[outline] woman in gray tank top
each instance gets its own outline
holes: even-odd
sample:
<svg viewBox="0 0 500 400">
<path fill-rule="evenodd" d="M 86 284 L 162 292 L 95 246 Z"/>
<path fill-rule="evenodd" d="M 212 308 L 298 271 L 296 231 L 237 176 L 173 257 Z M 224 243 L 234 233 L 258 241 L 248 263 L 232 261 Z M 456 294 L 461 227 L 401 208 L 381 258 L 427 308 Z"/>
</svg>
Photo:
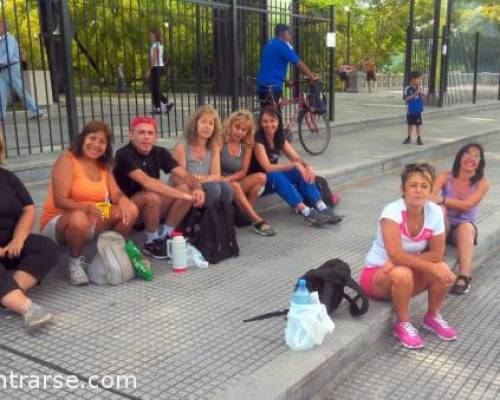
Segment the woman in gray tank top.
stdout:
<svg viewBox="0 0 500 400">
<path fill-rule="evenodd" d="M 250 164 L 252 153 L 253 141 L 255 133 L 255 126 L 252 114 L 246 110 L 241 110 L 231 113 L 224 122 L 222 132 L 223 139 L 220 144 L 221 152 L 220 156 L 221 170 L 225 181 L 231 184 L 234 195 L 234 199 L 238 206 L 252 221 L 252 230 L 257 233 L 264 236 L 271 236 L 276 234 L 273 228 L 259 215 L 255 212 L 254 205 L 257 199 L 262 192 L 266 182 L 266 174 L 258 172 L 248 175 L 248 171 Z"/>
<path fill-rule="evenodd" d="M 185 168 L 190 173 L 194 176 L 201 185 L 205 193 L 205 204 L 208 205 L 220 200 L 231 204 L 233 197 L 233 192 L 230 184 L 224 181 L 221 175 L 220 166 L 220 152 L 219 148 L 220 136 L 220 120 L 215 110 L 209 106 L 202 106 L 191 116 L 186 127 L 185 132 L 186 144 L 180 144 L 176 145 L 173 155 L 181 167 Z"/>
</svg>

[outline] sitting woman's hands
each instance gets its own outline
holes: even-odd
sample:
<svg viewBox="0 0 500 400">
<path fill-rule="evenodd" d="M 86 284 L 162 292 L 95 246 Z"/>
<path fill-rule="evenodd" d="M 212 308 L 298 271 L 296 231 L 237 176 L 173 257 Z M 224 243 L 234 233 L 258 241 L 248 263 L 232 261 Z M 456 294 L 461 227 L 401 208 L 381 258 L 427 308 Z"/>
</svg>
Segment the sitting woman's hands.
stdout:
<svg viewBox="0 0 500 400">
<path fill-rule="evenodd" d="M 195 207 L 202 207 L 205 201 L 205 192 L 201 189 L 194 189 L 192 193 L 193 203 Z"/>
<path fill-rule="evenodd" d="M 6 247 L 0 248 L 0 257 L 17 258 L 20 254 L 24 246 L 24 242 L 18 239 L 13 239 L 5 246 Z"/>
<path fill-rule="evenodd" d="M 93 220 L 102 218 L 102 214 L 100 210 L 97 208 L 95 204 L 82 204 L 81 207 L 82 211 L 86 213 L 89 218 Z"/>
<path fill-rule="evenodd" d="M 439 263 L 435 263 L 435 267 L 433 270 L 433 274 L 441 281 L 447 286 L 451 286 L 455 283 L 456 279 L 456 276 L 446 263 L 442 262 L 437 262 Z"/>
</svg>

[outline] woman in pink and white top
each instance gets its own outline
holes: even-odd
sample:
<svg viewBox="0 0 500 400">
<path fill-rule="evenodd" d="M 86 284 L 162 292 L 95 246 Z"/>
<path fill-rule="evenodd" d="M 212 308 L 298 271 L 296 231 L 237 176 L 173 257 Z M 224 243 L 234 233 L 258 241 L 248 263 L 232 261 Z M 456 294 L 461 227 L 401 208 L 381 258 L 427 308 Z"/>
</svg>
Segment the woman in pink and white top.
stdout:
<svg viewBox="0 0 500 400">
<path fill-rule="evenodd" d="M 428 291 L 428 310 L 423 321 L 423 327 L 432 331 L 443 340 L 456 340 L 457 334 L 440 315 L 443 301 L 456 277 L 443 260 L 445 248 L 445 229 L 443 212 L 438 205 L 430 201 L 430 197 L 435 177 L 434 168 L 428 164 L 407 164 L 401 175 L 402 198 L 391 203 L 385 207 L 380 217 L 375 240 L 366 258 L 366 266 L 360 275 L 360 284 L 370 298 L 381 300 L 391 299 L 394 306 L 397 320 L 393 327 L 393 333 L 406 348 L 423 348 L 424 343 L 417 330 L 409 320 L 409 305 L 411 297 L 423 292 Z"/>
</svg>

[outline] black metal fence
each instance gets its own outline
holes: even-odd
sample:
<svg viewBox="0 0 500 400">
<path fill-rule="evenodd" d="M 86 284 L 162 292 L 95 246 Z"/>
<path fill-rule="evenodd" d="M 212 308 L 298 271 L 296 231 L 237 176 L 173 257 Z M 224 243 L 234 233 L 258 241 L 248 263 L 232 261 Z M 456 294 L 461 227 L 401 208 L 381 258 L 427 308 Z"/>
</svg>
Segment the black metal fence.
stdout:
<svg viewBox="0 0 500 400">
<path fill-rule="evenodd" d="M 451 33 L 447 46 L 443 44 L 442 36 L 438 36 L 438 46 L 439 52 L 434 70 L 432 61 L 433 47 L 433 37 L 432 32 L 419 32 L 414 35 L 412 50 L 412 69 L 420 70 L 423 74 L 424 93 L 429 93 L 429 101 L 442 105 L 473 103 L 479 100 L 493 100 L 499 98 L 500 72 L 500 50 L 498 38 L 458 32 Z M 434 79 L 435 85 L 430 83 Z"/>
<path fill-rule="evenodd" d="M 333 63 L 325 44 L 326 33 L 331 29 L 333 15 L 328 8 L 307 7 L 298 1 L 262 0 L 11 0 L 0 2 L 0 17 L 9 23 L 9 33 L 18 41 L 25 66 L 21 79 L 25 91 L 19 96 L 8 99 L 8 108 L 2 121 L 8 156 L 28 154 L 59 150 L 67 144 L 71 135 L 91 119 L 102 119 L 110 125 L 117 141 L 126 141 L 130 117 L 152 111 L 151 95 L 146 73 L 150 67 L 148 32 L 152 28 L 158 28 L 164 47 L 165 74 L 162 78 L 162 93 L 176 105 L 171 111 L 156 115 L 161 137 L 177 137 L 189 115 L 201 104 L 212 104 L 223 116 L 233 109 L 241 107 L 256 109 L 255 78 L 258 68 L 261 47 L 273 34 L 274 25 L 281 22 L 291 25 L 294 32 L 294 46 L 306 63 L 328 83 L 333 75 Z M 32 95 L 46 117 L 36 118 L 23 104 L 26 96 Z"/>
</svg>

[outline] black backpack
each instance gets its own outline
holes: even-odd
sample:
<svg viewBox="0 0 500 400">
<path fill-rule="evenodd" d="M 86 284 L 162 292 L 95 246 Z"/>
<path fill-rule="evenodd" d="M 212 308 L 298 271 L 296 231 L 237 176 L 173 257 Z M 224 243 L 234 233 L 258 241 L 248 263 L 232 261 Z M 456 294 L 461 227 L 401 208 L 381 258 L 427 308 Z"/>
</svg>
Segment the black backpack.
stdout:
<svg viewBox="0 0 500 400">
<path fill-rule="evenodd" d="M 351 276 L 351 270 L 348 264 L 342 260 L 337 258 L 326 261 L 318 268 L 307 271 L 301 278 L 305 279 L 309 290 L 318 292 L 320 300 L 326 307 L 328 313 L 331 317 L 339 305 L 344 298 L 349 302 L 349 309 L 352 316 L 359 316 L 365 314 L 369 308 L 369 300 L 365 292 Z M 278 311 L 267 313 L 243 321 L 248 322 L 260 320 L 288 314 L 289 308 Z M 355 296 L 351 297 L 344 289 L 349 288 L 355 292 Z M 357 305 L 360 300 L 361 304 Z"/>
<path fill-rule="evenodd" d="M 324 114 L 327 110 L 327 103 L 326 96 L 323 90 L 323 83 L 320 81 L 316 81 L 309 84 L 309 91 L 307 97 L 307 103 L 312 112 L 318 114 Z"/>
<path fill-rule="evenodd" d="M 180 229 L 189 240 L 190 243 L 196 247 L 210 264 L 215 264 L 227 258 L 239 256 L 239 248 L 236 239 L 236 235 L 234 225 L 234 210 L 232 204 L 228 204 L 219 200 L 203 209 L 197 209 L 193 208 L 187 216 Z"/>
</svg>

